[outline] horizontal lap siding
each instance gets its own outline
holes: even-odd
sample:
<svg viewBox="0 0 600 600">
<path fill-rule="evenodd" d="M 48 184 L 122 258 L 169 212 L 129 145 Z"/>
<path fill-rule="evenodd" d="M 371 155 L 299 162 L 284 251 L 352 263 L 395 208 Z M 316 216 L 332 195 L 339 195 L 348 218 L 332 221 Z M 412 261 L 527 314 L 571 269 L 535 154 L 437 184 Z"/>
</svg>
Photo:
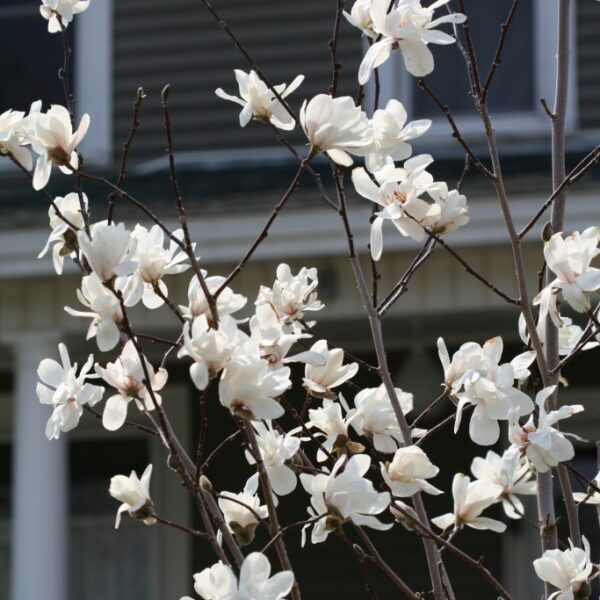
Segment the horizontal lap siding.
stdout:
<svg viewBox="0 0 600 600">
<path fill-rule="evenodd" d="M 578 41 L 578 74 L 580 123 L 582 128 L 600 128 L 600 2 L 582 1 L 577 3 L 578 17 L 577 21 Z"/>
<path fill-rule="evenodd" d="M 131 107 L 137 88 L 142 85 L 148 96 L 143 108 L 139 133 L 133 149 L 133 160 L 145 160 L 162 155 L 165 146 L 159 97 L 160 89 L 167 83 L 171 83 L 171 99 L 176 147 L 178 151 L 192 151 L 273 145 L 273 135 L 269 128 L 253 122 L 243 131 L 238 124 L 238 106 L 215 97 L 214 88 L 221 87 L 234 95 L 238 93 L 232 69 L 250 70 L 248 63 L 198 0 L 119 0 L 115 2 L 114 87 L 115 150 L 117 154 L 131 127 Z M 299 73 L 306 74 L 306 81 L 290 98 L 291 105 L 298 110 L 303 98 L 327 91 L 331 77 L 331 62 L 327 43 L 331 36 L 336 4 L 335 0 L 217 0 L 212 4 L 246 47 L 256 62 L 274 84 L 289 82 Z M 356 76 L 361 53 L 361 35 L 344 21 L 339 47 L 339 59 L 344 66 L 340 92 L 353 94 L 357 91 Z M 295 142 L 301 138 L 295 133 Z"/>
</svg>

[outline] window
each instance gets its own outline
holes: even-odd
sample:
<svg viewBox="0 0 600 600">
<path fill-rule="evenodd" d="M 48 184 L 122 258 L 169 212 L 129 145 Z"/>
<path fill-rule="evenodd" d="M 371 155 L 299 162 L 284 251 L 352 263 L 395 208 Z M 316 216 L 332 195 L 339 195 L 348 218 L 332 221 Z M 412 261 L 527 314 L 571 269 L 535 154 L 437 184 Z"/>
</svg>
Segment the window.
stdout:
<svg viewBox="0 0 600 600">
<path fill-rule="evenodd" d="M 65 103 L 62 85 L 57 76 L 59 68 L 63 65 L 63 46 L 61 36 L 47 34 L 47 21 L 41 17 L 39 10 L 40 1 L 36 0 L 5 0 L 0 7 L 0 26 L 2 30 L 3 46 L 0 55 L 0 80 L 4 83 L 0 88 L 0 112 L 10 109 L 28 111 L 31 103 L 39 99 L 43 100 L 44 106 L 54 103 Z M 70 38 L 73 39 L 73 26 L 68 29 Z"/>
<path fill-rule="evenodd" d="M 65 104 L 63 87 L 57 75 L 64 58 L 61 35 L 47 33 L 47 22 L 39 13 L 40 0 L 0 0 L 0 26 L 2 33 L 3 46 L 0 55 L 0 81 L 9 84 L 0 86 L 0 113 L 8 109 L 28 111 L 32 101 L 42 99 L 45 108 L 54 103 Z M 86 11 L 76 16 L 67 29 L 73 53 L 73 59 L 70 71 L 70 87 L 76 98 L 77 113 L 89 112 L 93 123 L 81 146 L 88 164 L 107 164 L 111 154 L 112 88 L 111 84 L 112 70 L 112 0 L 93 1 Z M 8 161 L 2 161 L 2 169 Z"/>
<path fill-rule="evenodd" d="M 539 101 L 544 97 L 551 104 L 554 97 L 556 18 L 557 3 L 546 0 L 533 0 L 520 3 L 502 54 L 502 63 L 496 73 L 489 97 L 489 103 L 496 130 L 501 137 L 517 139 L 534 135 L 548 135 L 550 130 L 548 119 Z M 429 45 L 435 59 L 435 71 L 427 77 L 429 85 L 443 103 L 449 106 L 463 135 L 474 139 L 482 135 L 482 127 L 469 93 L 470 87 L 463 58 L 457 46 Z M 401 57 L 396 54 L 382 69 L 382 101 L 395 97 L 401 99 L 406 107 L 411 119 L 430 118 L 434 121 L 428 140 L 449 140 L 447 124 L 430 98 L 417 85 L 417 80 L 404 71 Z M 490 2 L 466 0 L 466 9 L 469 16 L 481 80 L 485 80 L 497 46 L 500 28 L 512 5 L 512 0 L 497 0 Z M 567 126 L 573 128 L 576 122 L 575 73 L 573 68 L 571 80 L 570 99 Z M 451 2 L 452 10 L 458 10 L 458 3 Z M 575 48 L 575 28 L 571 47 Z M 449 25 L 444 25 L 443 29 L 449 32 Z M 572 51 L 572 64 L 576 60 Z"/>
</svg>

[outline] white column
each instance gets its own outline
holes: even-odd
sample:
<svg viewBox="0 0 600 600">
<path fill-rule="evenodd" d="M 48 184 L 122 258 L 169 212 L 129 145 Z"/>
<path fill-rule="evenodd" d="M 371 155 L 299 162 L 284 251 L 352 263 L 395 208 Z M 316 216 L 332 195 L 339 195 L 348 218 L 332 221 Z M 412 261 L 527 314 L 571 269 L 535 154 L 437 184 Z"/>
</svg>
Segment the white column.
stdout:
<svg viewBox="0 0 600 600">
<path fill-rule="evenodd" d="M 20 600 L 42 598 L 46 600 L 68 600 L 67 574 L 68 560 L 67 527 L 67 447 L 66 438 L 48 441 L 45 435 L 45 426 L 50 413 L 49 407 L 40 405 L 36 395 L 37 367 L 41 359 L 48 357 L 58 359 L 57 339 L 54 335 L 36 334 L 27 334 L 13 341 L 14 355 L 14 407 L 13 452 L 11 570 L 11 600 Z"/>
</svg>

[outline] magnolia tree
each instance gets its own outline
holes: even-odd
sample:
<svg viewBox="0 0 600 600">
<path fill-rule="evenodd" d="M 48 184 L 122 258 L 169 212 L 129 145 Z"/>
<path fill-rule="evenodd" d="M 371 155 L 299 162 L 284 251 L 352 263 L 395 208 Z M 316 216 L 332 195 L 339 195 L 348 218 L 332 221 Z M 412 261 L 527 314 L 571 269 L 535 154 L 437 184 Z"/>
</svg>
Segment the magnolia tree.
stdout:
<svg viewBox="0 0 600 600">
<path fill-rule="evenodd" d="M 202 242 L 192 241 L 177 180 L 167 86 L 162 95 L 174 207 L 181 228 L 171 231 L 145 204 L 122 187 L 128 150 L 134 138 L 143 91 L 138 92 L 133 126 L 116 183 L 86 172 L 78 148 L 91 122 L 87 114 L 76 123 L 65 68 L 62 72 L 66 104 L 46 107 L 35 101 L 27 114 L 17 108 L 0 115 L 0 152 L 14 162 L 49 202 L 50 235 L 40 257 L 49 252 L 59 276 L 65 259 L 74 261 L 82 274 L 77 296 L 81 306 L 64 308 L 70 315 L 89 321 L 86 339 L 99 350 L 79 370 L 63 343 L 58 348 L 60 363 L 49 357 L 39 364 L 37 397 L 52 410 L 45 433 L 50 440 L 77 427 L 84 410 L 96 413 L 108 431 L 134 426 L 158 437 L 200 515 L 200 531 L 164 518 L 152 499 L 151 465 L 140 475 L 114 474 L 108 492 L 120 502 L 115 527 L 126 513 L 148 525 L 173 526 L 202 539 L 215 556 L 189 585 L 204 600 L 300 600 L 303 586 L 288 555 L 289 544 L 302 544 L 304 552 L 336 535 L 348 543 L 348 559 L 360 563 L 366 597 L 377 598 L 365 565 L 380 569 L 396 588 L 398 597 L 456 599 L 444 560 L 452 554 L 486 582 L 490 597 L 512 598 L 502 581 L 479 559 L 456 546 L 465 527 L 504 533 L 508 520 L 528 518 L 540 529 L 539 557 L 530 567 L 545 584 L 545 598 L 587 599 L 599 567 L 591 562 L 590 545 L 580 530 L 579 511 L 600 503 L 599 477 L 585 483 L 585 492 L 572 493 L 571 476 L 582 477 L 569 462 L 575 454 L 567 420 L 584 407 L 560 402 L 561 368 L 595 346 L 600 328 L 593 296 L 600 288 L 600 270 L 590 265 L 599 252 L 600 229 L 592 223 L 583 231 L 562 231 L 566 192 L 600 157 L 596 148 L 568 174 L 565 169 L 565 119 L 569 62 L 569 0 L 559 0 L 555 106 L 547 109 L 552 136 L 552 191 L 522 231 L 516 230 L 501 170 L 495 131 L 487 100 L 519 2 L 515 0 L 498 35 L 497 50 L 484 78 L 474 50 L 464 1 L 458 1 L 455 13 L 446 0 L 423 6 L 419 0 L 358 0 L 351 6 L 337 0 L 331 47 L 333 69 L 330 89 L 299 102 L 304 76 L 275 86 L 207 0 L 201 3 L 240 51 L 240 62 L 252 70 L 235 70 L 239 96 L 216 90 L 217 96 L 240 106 L 240 127 L 259 120 L 288 149 L 299 168 L 253 244 L 230 274 L 210 274 L 202 268 Z M 442 395 L 414 419 L 412 394 L 396 386 L 388 368 L 381 318 L 404 294 L 410 279 L 437 247 L 446 251 L 486 288 L 520 311 L 518 330 L 526 350 L 514 358 L 503 356 L 503 340 L 466 341 L 451 356 L 442 337 L 438 341 Z M 314 319 L 327 308 L 319 299 L 317 270 L 306 266 L 294 273 L 286 263 L 248 299 L 235 291 L 236 278 L 259 246 L 304 174 L 313 179 L 315 194 L 337 212 L 378 363 L 371 366 L 316 336 Z M 470 222 L 466 196 L 426 171 L 434 160 L 430 155 L 412 156 L 411 140 L 427 133 L 431 121 L 410 121 L 402 103 L 394 99 L 379 107 L 378 68 L 399 52 L 407 70 L 440 107 L 467 159 L 494 188 L 511 247 L 518 298 L 510 297 L 470 265 L 452 247 L 452 233 Z M 216 398 L 237 429 L 207 454 L 204 442 L 206 427 L 201 428 L 196 453 L 189 455 L 169 422 L 170 405 L 160 398 L 169 385 L 166 367 L 176 360 L 185 365 L 202 402 Z M 450 111 L 426 83 L 435 66 L 430 44 L 457 45 L 465 60 L 475 106 L 481 119 L 490 156 L 478 157 L 462 135 Z M 439 470 L 423 449 L 423 441 L 453 422 L 455 432 L 463 426 L 482 451 L 472 459 L 471 476 L 456 472 L 450 490 L 435 484 Z M 384 531 L 400 549 L 406 536 L 417 536 L 424 546 L 429 588 L 412 589 L 380 553 L 369 531 Z M 414 261 L 383 301 L 368 281 L 377 278 L 386 221 L 395 226 L 386 232 L 415 240 Z M 344 17 L 369 44 L 357 74 L 358 97 L 338 96 L 337 42 Z M 370 247 L 372 273 L 364 271 L 347 214 L 346 177 L 358 195 L 373 204 Z M 250 465 L 255 474 L 231 491 L 215 489 L 211 481 L 212 459 L 228 445 L 238 448 L 240 465 Z M 67 26 L 90 1 L 43 0 L 40 10 L 50 33 L 65 38 L 65 67 L 69 57 Z M 543 235 L 544 273 L 536 293 L 528 286 L 522 246 L 526 234 L 550 213 Z M 140 303 L 148 311 L 166 305 L 173 315 L 173 336 L 168 340 L 139 333 L 129 310 Z M 110 194 L 105 219 L 92 222 L 84 187 L 90 181 L 105 185 Z M 418 427 L 431 407 L 445 398 L 455 404 L 452 416 L 427 430 Z M 558 539 L 552 480 L 557 474 L 568 519 L 568 538 Z M 143 224 L 116 223 L 113 202 L 118 197 L 138 208 Z M 72 191 L 56 198 L 44 191 L 55 166 L 70 177 Z M 178 305 L 169 296 L 170 275 L 189 279 L 188 304 Z M 302 499 L 307 511 L 284 523 L 278 511 L 292 493 Z M 362 368 L 378 375 L 378 387 L 362 389 L 349 384 Z M 428 515 L 424 498 L 441 494 L 447 496 L 448 513 Z M 302 155 L 286 140 L 285 132 L 301 128 L 309 149 Z M 145 343 L 165 344 L 164 360 L 155 365 L 145 356 Z M 325 182 L 310 163 L 322 153 L 332 175 Z M 375 106 L 363 106 L 363 86 L 374 79 Z M 527 515 L 521 496 L 537 494 L 537 513 Z M 296 407 L 289 398 L 290 390 L 303 388 L 305 403 Z M 502 521 L 488 517 L 486 510 L 497 503 L 504 509 Z M 261 548 L 254 539 L 259 528 L 266 530 L 269 542 Z M 303 364 L 304 378 L 292 377 L 291 363 Z M 576 321 L 561 314 L 567 307 L 576 312 Z M 485 449 L 499 443 L 502 453 Z"/>
</svg>

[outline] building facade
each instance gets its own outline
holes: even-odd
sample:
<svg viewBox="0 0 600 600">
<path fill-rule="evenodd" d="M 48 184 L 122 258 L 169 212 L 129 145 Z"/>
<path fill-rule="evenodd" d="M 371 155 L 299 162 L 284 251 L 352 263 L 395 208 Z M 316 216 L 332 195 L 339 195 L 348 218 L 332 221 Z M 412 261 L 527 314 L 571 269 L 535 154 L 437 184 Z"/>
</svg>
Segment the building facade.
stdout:
<svg viewBox="0 0 600 600">
<path fill-rule="evenodd" d="M 154 463 L 153 498 L 163 515 L 193 525 L 194 511 L 168 468 L 161 448 L 134 430 L 104 431 L 98 421 L 87 414 L 79 428 L 49 443 L 43 435 L 49 412 L 36 401 L 36 369 L 40 359 L 57 355 L 57 342 L 64 341 L 80 364 L 96 345 L 83 343 L 85 324 L 64 313 L 64 306 L 77 306 L 78 275 L 73 267 L 57 278 L 48 259 L 35 259 L 47 239 L 47 201 L 8 167 L 0 173 L 0 345 L 0 599 L 159 600 L 191 594 L 193 571 L 202 564 L 202 549 L 181 533 L 127 521 L 117 533 L 112 529 L 117 505 L 107 494 L 109 477 Z M 175 148 L 183 194 L 202 264 L 211 274 L 226 274 L 243 255 L 288 184 L 296 166 L 268 128 L 256 122 L 240 130 L 235 106 L 214 96 L 215 87 L 234 92 L 233 68 L 250 69 L 232 43 L 196 0 L 93 0 L 89 10 L 76 17 L 71 30 L 74 61 L 71 77 L 78 111 L 91 113 L 92 126 L 82 149 L 88 169 L 114 178 L 131 125 L 133 102 L 141 85 L 146 94 L 124 186 L 174 225 L 176 220 L 170 194 L 159 91 L 170 82 Z M 508 351 L 522 347 L 516 332 L 517 314 L 439 249 L 411 281 L 410 290 L 383 320 L 396 384 L 415 395 L 417 410 L 438 395 L 441 371 L 434 348 L 440 334 L 453 346 L 502 334 Z M 550 194 L 549 123 L 538 99 L 552 99 L 556 0 L 526 0 L 490 97 L 516 225 L 524 225 Z M 305 179 L 256 255 L 235 282 L 235 289 L 253 299 L 260 285 L 272 282 L 278 262 L 318 267 L 325 310 L 318 315 L 319 335 L 368 359 L 372 352 L 367 324 L 354 284 L 338 215 L 320 201 L 310 178 Z M 328 45 L 337 3 L 320 0 L 214 0 L 215 7 L 274 83 L 288 82 L 302 72 L 307 80 L 292 97 L 292 105 L 328 89 L 331 73 Z M 0 7 L 0 27 L 12 41 L 0 61 L 3 80 L 23 82 L 0 92 L 0 110 L 25 108 L 35 99 L 63 102 L 48 75 L 63 63 L 59 39 L 46 35 L 35 0 L 5 0 Z M 600 3 L 583 0 L 573 2 L 572 72 L 568 121 L 568 164 L 572 166 L 598 142 L 600 127 Z M 464 181 L 472 221 L 448 240 L 468 262 L 507 293 L 515 295 L 511 253 L 493 190 L 472 171 Z M 433 104 L 393 60 L 381 70 L 382 99 L 401 98 L 411 118 L 434 118 L 432 130 L 415 145 L 415 152 L 432 152 L 435 178 L 456 181 L 461 175 L 465 158 Z M 531 562 L 539 553 L 535 530 L 520 521 L 503 537 L 486 536 L 486 558 L 518 598 L 534 597 Z M 429 83 L 454 112 L 461 130 L 477 152 L 485 156 L 482 127 L 465 99 L 468 89 L 457 50 L 450 58 L 437 52 L 438 68 Z M 595 440 L 600 422 L 593 356 L 585 357 L 565 375 L 573 382 L 564 399 L 586 405 L 585 417 L 572 419 L 572 431 Z M 197 434 L 197 397 L 185 378 L 186 369 L 175 361 L 167 365 L 171 375 L 164 403 L 185 445 Z M 511 3 L 505 0 L 490 3 L 471 0 L 472 24 L 482 65 L 493 56 L 498 28 Z M 565 230 L 575 230 L 600 222 L 597 173 L 592 172 L 569 193 Z M 356 73 L 364 48 L 358 32 L 343 22 L 337 59 L 343 64 L 339 94 L 356 94 Z M 391 289 L 416 252 L 415 242 L 387 233 L 379 289 Z M 433 462 L 466 472 L 475 449 L 450 433 L 430 449 Z M 321 548 L 312 561 L 299 565 L 315 576 L 332 573 L 336 591 L 342 584 L 344 558 Z M 349 199 L 357 246 L 366 259 L 371 207 L 359 198 Z M 163 310 L 134 314 L 138 328 L 160 336 L 174 330 L 170 314 Z M 524 245 L 532 290 L 542 261 L 539 227 Z M 421 557 L 411 555 L 412 541 L 400 539 L 385 549 L 409 572 Z M 103 218 L 108 193 L 98 185 L 87 188 L 93 220 Z M 490 597 L 478 582 L 461 581 L 459 598 Z M 589 446 L 579 448 L 579 467 L 590 476 L 595 473 L 595 456 Z M 70 184 L 67 179 L 54 174 L 49 191 L 62 195 Z M 116 219 L 131 222 L 137 215 L 119 199 Z M 186 276 L 170 284 L 175 298 L 185 301 Z M 477 552 L 483 538 L 465 537 L 465 547 Z M 303 138 L 296 131 L 289 140 L 305 153 Z M 588 515 L 590 534 L 600 547 L 598 529 Z M 27 36 L 36 41 L 26 51 L 18 40 Z M 372 106 L 373 90 L 367 89 L 365 106 Z M 449 498 L 433 504 L 441 507 L 445 513 Z"/>
</svg>

